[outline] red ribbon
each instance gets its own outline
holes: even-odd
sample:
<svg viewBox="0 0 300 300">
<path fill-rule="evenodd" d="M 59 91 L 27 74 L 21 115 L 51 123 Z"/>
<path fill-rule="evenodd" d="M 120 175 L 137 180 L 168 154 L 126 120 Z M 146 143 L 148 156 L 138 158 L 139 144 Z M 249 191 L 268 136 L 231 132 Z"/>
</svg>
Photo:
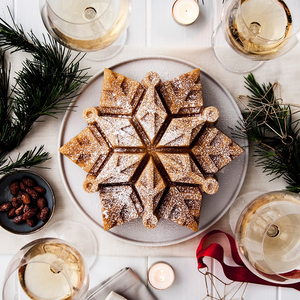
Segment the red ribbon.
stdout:
<svg viewBox="0 0 300 300">
<path fill-rule="evenodd" d="M 245 266 L 240 257 L 237 250 L 234 238 L 230 235 L 222 231 L 218 230 L 213 230 L 204 236 L 201 240 L 197 249 L 196 255 L 198 262 L 198 269 L 207 268 L 207 265 L 203 261 L 203 257 L 210 257 L 215 259 L 221 263 L 225 276 L 229 279 L 233 281 L 245 282 L 266 285 L 284 287 L 290 287 L 300 291 L 300 283 L 286 284 L 280 284 L 274 283 L 264 280 L 253 273 Z M 224 234 L 227 238 L 229 242 L 230 246 L 231 254 L 232 258 L 237 266 L 230 266 L 225 263 L 223 259 L 224 255 L 224 251 L 223 247 L 219 244 L 215 243 L 210 244 L 207 248 L 203 249 L 203 245 L 206 239 L 216 234 Z"/>
</svg>

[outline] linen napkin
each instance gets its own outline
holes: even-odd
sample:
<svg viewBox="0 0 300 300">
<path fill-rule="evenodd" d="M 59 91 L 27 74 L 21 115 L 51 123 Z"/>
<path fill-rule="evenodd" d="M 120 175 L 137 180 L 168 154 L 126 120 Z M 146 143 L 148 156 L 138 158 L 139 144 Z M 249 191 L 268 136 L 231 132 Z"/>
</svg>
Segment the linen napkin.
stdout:
<svg viewBox="0 0 300 300">
<path fill-rule="evenodd" d="M 114 275 L 108 278 L 108 279 L 89 291 L 86 300 L 105 300 L 106 298 L 112 291 L 124 297 L 129 300 L 156 300 L 147 288 L 141 281 L 138 276 L 131 268 L 127 267 L 122 269 Z"/>
<path fill-rule="evenodd" d="M 107 300 L 128 300 L 122 296 L 121 296 L 118 294 L 112 291 L 113 292 L 108 293 L 110 294 L 104 299 Z"/>
</svg>

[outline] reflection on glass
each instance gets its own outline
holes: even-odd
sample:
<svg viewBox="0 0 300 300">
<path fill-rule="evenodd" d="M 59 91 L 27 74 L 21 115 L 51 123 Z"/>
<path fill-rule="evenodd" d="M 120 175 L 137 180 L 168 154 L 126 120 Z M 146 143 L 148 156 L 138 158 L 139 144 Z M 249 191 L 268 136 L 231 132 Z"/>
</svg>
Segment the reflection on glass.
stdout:
<svg viewBox="0 0 300 300">
<path fill-rule="evenodd" d="M 236 243 L 242 259 L 248 268 L 257 275 L 269 281 L 284 283 L 288 283 L 300 281 L 300 198 L 297 194 L 286 192 L 271 192 L 259 196 L 244 208 L 238 220 L 236 228 Z"/>
</svg>

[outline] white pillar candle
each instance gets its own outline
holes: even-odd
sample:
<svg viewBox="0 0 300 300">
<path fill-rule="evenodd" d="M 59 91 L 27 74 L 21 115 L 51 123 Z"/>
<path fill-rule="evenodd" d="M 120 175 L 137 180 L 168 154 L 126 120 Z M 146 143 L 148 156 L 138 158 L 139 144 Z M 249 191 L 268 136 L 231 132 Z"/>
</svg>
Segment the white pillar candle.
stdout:
<svg viewBox="0 0 300 300">
<path fill-rule="evenodd" d="M 200 10 L 199 7 L 198 3 L 194 0 L 176 0 L 173 5 L 172 9 L 172 13 L 174 18 L 179 24 L 186 25 L 192 24 L 198 18 Z"/>
<path fill-rule="evenodd" d="M 161 290 L 169 288 L 173 283 L 175 278 L 174 270 L 173 270 L 171 266 L 166 263 L 164 263 L 160 262 L 153 265 L 151 267 L 148 272 L 148 280 L 151 286 L 156 289 Z"/>
</svg>

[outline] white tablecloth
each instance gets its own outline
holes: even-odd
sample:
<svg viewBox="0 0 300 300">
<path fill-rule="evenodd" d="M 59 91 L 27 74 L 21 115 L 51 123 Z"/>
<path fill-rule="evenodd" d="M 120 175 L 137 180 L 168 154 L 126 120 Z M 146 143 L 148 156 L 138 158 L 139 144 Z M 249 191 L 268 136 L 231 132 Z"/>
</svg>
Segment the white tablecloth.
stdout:
<svg viewBox="0 0 300 300">
<path fill-rule="evenodd" d="M 99 259 L 97 266 L 105 269 L 93 269 L 92 286 L 121 269 L 128 262 L 127 266 L 134 266 L 142 278 L 146 283 L 146 270 L 155 260 L 166 260 L 176 267 L 179 279 L 172 289 L 162 292 L 154 291 L 160 299 L 200 299 L 205 296 L 205 284 L 201 278 L 201 291 L 197 288 L 200 280 L 196 267 L 195 251 L 203 234 L 185 242 L 176 245 L 161 247 L 143 247 L 117 240 L 104 232 L 81 214 L 70 200 L 63 185 L 59 174 L 57 157 L 58 153 L 58 135 L 63 114 L 58 119 L 44 118 L 45 122 L 36 124 L 20 148 L 11 155 L 15 156 L 18 151 L 23 152 L 38 145 L 45 144 L 45 150 L 51 153 L 52 159 L 44 165 L 51 169 L 41 169 L 37 171 L 49 181 L 55 192 L 57 200 L 56 211 L 51 223 L 63 220 L 74 220 L 88 225 L 96 235 L 99 246 Z M 93 75 L 104 68 L 129 59 L 141 57 L 156 56 L 171 56 L 189 61 L 204 69 L 224 85 L 236 100 L 238 95 L 246 93 L 243 75 L 230 73 L 222 68 L 216 59 L 210 44 L 212 10 L 209 1 L 201 9 L 200 19 L 190 27 L 183 27 L 174 22 L 170 13 L 172 1 L 139 1 L 135 0 L 132 21 L 129 29 L 127 46 L 113 59 L 103 62 L 95 62 L 91 65 L 88 59 L 81 65 L 91 67 L 89 74 Z M 300 46 L 298 46 L 289 53 L 282 57 L 267 63 L 253 73 L 259 82 L 273 82 L 278 81 L 282 86 L 282 96 L 286 102 L 295 103 L 300 103 L 298 99 L 300 62 L 299 58 Z M 269 181 L 270 177 L 266 177 L 260 168 L 254 167 L 254 161 L 251 152 L 247 175 L 240 194 L 256 190 L 269 191 L 285 188 L 284 180 Z M 30 1 L 6 0 L 9 5 L 14 8 L 14 15 L 22 24 L 26 30 L 33 29 L 39 31 L 42 22 L 29 16 L 38 15 L 38 6 L 29 5 Z M 28 242 L 43 235 L 43 231 L 29 236 L 15 236 L 0 228 L 1 243 L 0 248 L 1 260 L 5 261 L 22 246 Z M 265 287 L 259 287 L 260 295 L 265 295 L 269 299 L 288 299 L 281 296 L 286 294 L 285 289 L 276 289 Z M 8 57 L 12 64 L 12 73 L 20 69 L 21 63 L 25 56 L 19 53 Z M 228 221 L 228 213 L 212 227 L 230 232 Z M 256 296 L 257 286 L 247 294 L 247 299 L 266 299 Z M 292 291 L 288 293 L 290 300 L 299 296 Z M 2 15 L 8 16 L 1 3 Z"/>
</svg>

